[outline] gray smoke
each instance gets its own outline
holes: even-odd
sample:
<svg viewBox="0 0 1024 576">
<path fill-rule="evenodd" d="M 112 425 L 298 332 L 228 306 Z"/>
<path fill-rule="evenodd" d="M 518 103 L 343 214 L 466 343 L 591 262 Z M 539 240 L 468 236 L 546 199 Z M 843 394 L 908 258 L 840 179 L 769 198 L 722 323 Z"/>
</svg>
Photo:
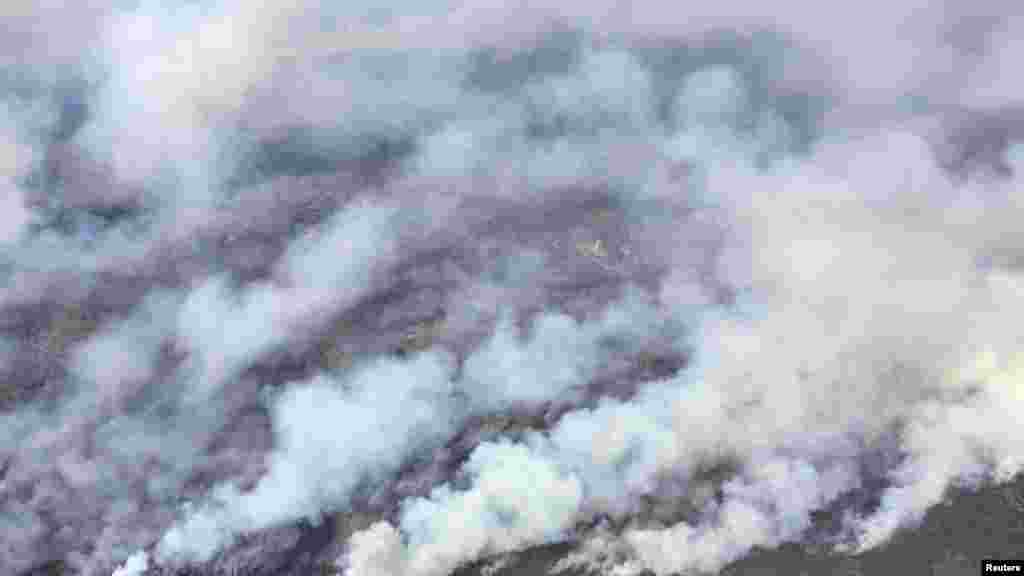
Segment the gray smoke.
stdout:
<svg viewBox="0 0 1024 576">
<path fill-rule="evenodd" d="M 577 550 L 562 562 L 618 573 L 716 571 L 750 551 L 817 537 L 844 552 L 881 546 L 958 486 L 1007 481 L 1021 471 L 1022 334 L 1008 319 L 1020 311 L 1024 91 L 1012 68 L 1022 55 L 1024 12 L 1014 3 L 904 0 L 874 7 L 738 2 L 499 2 L 353 3 L 148 0 L 129 3 L 15 3 L 1 9 L 0 130 L 0 572 L 19 575 L 60 567 L 71 573 L 127 576 L 188 570 L 302 573 L 329 566 L 350 576 L 445 575 L 469 563 L 542 544 L 570 542 Z M 829 534 L 816 534 L 813 513 L 838 507 L 845 520 Z M 875 489 L 878 506 L 846 505 Z M 864 461 L 879 453 L 884 466 L 869 470 Z"/>
</svg>

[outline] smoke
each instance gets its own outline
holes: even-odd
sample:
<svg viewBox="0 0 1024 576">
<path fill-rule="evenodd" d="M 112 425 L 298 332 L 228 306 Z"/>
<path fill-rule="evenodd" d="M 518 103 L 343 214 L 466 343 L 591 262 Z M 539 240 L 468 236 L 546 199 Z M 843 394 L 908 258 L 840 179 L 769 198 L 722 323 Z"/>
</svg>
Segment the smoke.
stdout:
<svg viewBox="0 0 1024 576">
<path fill-rule="evenodd" d="M 499 553 L 557 536 L 569 526 L 574 511 L 583 500 L 582 488 L 578 479 L 564 476 L 552 463 L 532 456 L 525 447 L 508 444 L 483 444 L 476 449 L 465 467 L 466 472 L 475 475 L 472 489 L 458 493 L 443 487 L 434 490 L 430 498 L 413 502 L 403 512 L 402 522 L 410 540 L 405 544 L 389 524 L 377 524 L 353 537 L 351 574 L 446 574 L 464 561 L 483 553 Z"/>
<path fill-rule="evenodd" d="M 205 280 L 189 294 L 180 315 L 177 333 L 197 365 L 190 376 L 197 399 L 206 398 L 210 389 L 215 390 L 255 358 L 319 318 L 351 305 L 370 287 L 374 265 L 388 260 L 392 240 L 385 235 L 394 211 L 385 206 L 361 205 L 346 209 L 320 229 L 295 240 L 283 256 L 277 274 L 278 282 L 257 283 L 233 298 L 223 277 Z"/>
<path fill-rule="evenodd" d="M 345 507 L 362 483 L 386 481 L 411 456 L 440 448 L 470 416 L 512 409 L 533 409 L 564 396 L 572 388 L 582 386 L 598 372 L 597 357 L 604 341 L 655 332 L 659 324 L 644 325 L 631 320 L 652 312 L 633 297 L 594 322 L 577 327 L 570 318 L 560 315 L 538 317 L 528 340 L 521 342 L 502 326 L 465 361 L 461 378 L 456 378 L 453 359 L 438 352 L 425 352 L 407 360 L 380 360 L 358 368 L 341 380 L 322 375 L 282 392 L 271 404 L 276 447 L 267 460 L 267 473 L 252 490 L 241 494 L 233 484 L 217 487 L 212 501 L 170 530 L 161 541 L 157 556 L 164 561 L 208 561 L 236 536 L 304 518 L 319 523 L 323 515 Z M 478 458 L 475 451 L 469 466 Z"/>
<path fill-rule="evenodd" d="M 705 505 L 701 519 L 662 527 L 640 525 L 625 529 L 621 538 L 635 569 L 667 574 L 690 570 L 716 571 L 756 546 L 769 547 L 802 537 L 810 526 L 810 514 L 859 486 L 856 447 L 879 442 L 891 427 L 901 425 L 904 463 L 891 471 L 879 510 L 851 516 L 848 535 L 860 551 L 886 541 L 896 529 L 913 525 L 953 482 L 973 484 L 987 477 L 1005 481 L 1017 472 L 1007 425 L 1015 416 L 986 412 L 1006 402 L 1007 374 L 974 381 L 948 375 L 977 354 L 976 323 L 1008 302 L 990 293 L 994 271 L 977 265 L 994 247 L 987 226 L 999 226 L 1001 216 L 973 203 L 1010 199 L 1014 183 L 954 185 L 933 161 L 924 137 L 901 125 L 867 136 L 823 140 L 811 157 L 787 159 L 766 169 L 758 167 L 756 149 L 727 131 L 744 104 L 733 79 L 717 70 L 693 76 L 683 95 L 694 131 L 679 138 L 698 138 L 696 169 L 704 171 L 704 198 L 724 213 L 733 230 L 718 261 L 720 276 L 744 295 L 740 316 L 711 314 L 700 325 L 697 362 L 691 377 L 664 384 L 688 396 L 674 402 L 637 400 L 616 408 L 566 415 L 556 428 L 519 446 L 481 445 L 474 454 L 489 463 L 496 452 L 502 459 L 483 469 L 473 458 L 463 471 L 474 479 L 469 489 L 438 488 L 429 498 L 407 502 L 397 525 L 376 525 L 354 539 L 348 574 L 444 574 L 484 553 L 498 553 L 563 538 L 575 524 L 593 522 L 594 509 L 629 516 L 622 503 L 659 493 L 662 476 L 688 484 L 706 462 L 739 461 L 742 472 L 722 486 L 719 501 Z M 519 496 L 512 487 L 496 493 L 492 478 L 508 469 L 529 470 L 535 467 L 550 472 L 531 476 L 533 490 Z M 976 395 L 969 401 L 955 399 L 970 386 Z M 709 395 L 711 406 L 695 401 L 689 394 Z M 538 526 L 535 508 L 551 511 Z M 693 302 L 691 294 L 673 300 Z M 578 425 L 590 433 L 571 432 Z"/>
<path fill-rule="evenodd" d="M 851 554 L 882 546 L 958 488 L 1011 480 L 1021 471 L 1021 331 L 1007 320 L 1020 311 L 1024 101 L 1013 67 L 1021 55 L 1021 9 L 995 0 L 965 6 L 916 0 L 823 9 L 786 1 L 762 9 L 745 3 L 529 2 L 329 3 L 149 0 L 132 3 L 32 3 L 0 9 L 0 129 L 0 573 L 26 574 L 45 569 L 120 576 L 189 570 L 306 573 L 331 565 L 351 576 L 442 576 L 476 561 L 556 542 L 577 548 L 564 562 L 622 574 L 718 571 L 754 549 L 814 540 Z M 814 518 L 836 510 L 842 521 L 826 530 Z"/>
<path fill-rule="evenodd" d="M 688 570 L 716 570 L 756 546 L 773 546 L 802 536 L 810 524 L 810 515 L 859 485 L 855 447 L 877 442 L 889 428 L 901 422 L 904 463 L 893 470 L 879 510 L 852 519 L 848 528 L 860 549 L 877 546 L 902 527 L 913 524 L 954 482 L 975 483 L 987 477 L 1006 481 L 1019 470 L 1012 447 L 1013 376 L 1001 368 L 981 377 L 948 376 L 977 354 L 976 325 L 1013 299 L 992 292 L 996 272 L 975 266 L 990 237 L 974 228 L 986 215 L 974 213 L 968 227 L 948 212 L 964 210 L 944 176 L 929 163 L 922 140 L 900 130 L 880 138 L 823 145 L 820 153 L 769 173 L 734 172 L 708 185 L 750 236 L 735 236 L 722 261 L 742 263 L 729 281 L 747 293 L 746 313 L 738 317 L 710 315 L 701 326 L 698 361 L 691 377 L 662 384 L 675 398 L 641 396 L 632 402 L 564 416 L 551 433 L 533 436 L 525 445 L 481 445 L 463 470 L 474 482 L 463 492 L 446 487 L 405 505 L 397 528 L 381 524 L 354 538 L 349 574 L 443 574 L 483 553 L 498 553 L 561 538 L 576 523 L 591 521 L 594 512 L 629 514 L 621 502 L 657 493 L 662 475 L 690 483 L 701 464 L 731 460 L 741 463 L 742 474 L 722 485 L 721 501 L 706 508 L 705 519 L 666 526 L 628 528 L 622 536 L 641 568 L 665 574 Z M 494 487 L 494 477 L 515 477 L 509 470 L 527 471 L 535 467 L 546 472 L 530 476 L 528 493 Z M 887 175 L 876 150 L 899 154 L 901 179 Z M 750 189 L 757 182 L 761 196 L 729 208 L 729 191 Z M 976 395 L 961 399 L 969 386 Z M 550 512 L 538 520 L 535 509 Z M 903 189 L 889 191 L 890 180 Z"/>
<path fill-rule="evenodd" d="M 450 368 L 441 356 L 425 355 L 406 364 L 386 363 L 366 368 L 345 385 L 321 379 L 286 391 L 274 404 L 275 450 L 269 457 L 268 472 L 250 492 L 240 494 L 229 486 L 215 496 L 216 505 L 191 514 L 183 525 L 172 529 L 161 541 L 159 556 L 165 559 L 178 557 L 206 561 L 234 534 L 255 530 L 308 516 L 316 520 L 326 505 L 343 505 L 362 476 L 382 476 L 399 464 L 412 451 L 437 442 L 437 436 L 451 426 L 452 415 L 446 413 L 445 384 L 450 375 Z M 379 401 L 381 383 L 386 383 L 388 402 Z"/>
<path fill-rule="evenodd" d="M 133 555 L 125 562 L 123 566 L 114 571 L 113 576 L 137 576 L 144 573 L 149 564 L 148 556 L 144 553 L 138 553 Z"/>
</svg>

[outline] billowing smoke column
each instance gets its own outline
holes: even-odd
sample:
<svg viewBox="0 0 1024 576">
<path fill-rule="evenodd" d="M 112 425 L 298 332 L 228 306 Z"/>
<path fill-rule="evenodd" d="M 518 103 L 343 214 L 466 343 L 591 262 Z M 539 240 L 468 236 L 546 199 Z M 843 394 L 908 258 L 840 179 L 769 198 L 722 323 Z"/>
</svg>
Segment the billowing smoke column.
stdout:
<svg viewBox="0 0 1024 576">
<path fill-rule="evenodd" d="M 1024 54 L 1024 11 L 1013 2 L 951 3 L 903 0 L 870 9 L 781 2 L 762 8 L 743 2 L 476 2 L 363 3 L 150 0 L 136 3 L 10 3 L 1 13 L 0 86 L 0 572 L 139 575 L 187 573 L 307 574 L 317 570 L 355 576 L 444 576 L 483 559 L 560 541 L 576 549 L 558 565 L 620 574 L 714 572 L 758 548 L 814 538 L 846 554 L 872 549 L 914 525 L 954 487 L 1011 480 L 1024 468 L 1024 334 L 1012 319 L 1024 311 L 1023 254 L 1024 90 L 1013 67 Z M 839 525 L 819 534 L 812 516 L 838 510 Z"/>
</svg>

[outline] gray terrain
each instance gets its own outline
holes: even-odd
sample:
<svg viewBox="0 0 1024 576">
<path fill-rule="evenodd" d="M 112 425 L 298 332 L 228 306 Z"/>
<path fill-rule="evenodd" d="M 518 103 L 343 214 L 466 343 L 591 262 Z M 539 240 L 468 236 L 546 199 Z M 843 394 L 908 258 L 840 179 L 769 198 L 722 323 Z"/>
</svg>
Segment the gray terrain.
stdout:
<svg viewBox="0 0 1024 576">
<path fill-rule="evenodd" d="M 783 1 L 772 14 L 746 13 L 743 2 L 576 6 L 556 10 L 528 3 L 375 5 L 225 0 L 216 2 L 83 3 L 68 9 L 46 0 L 1 10 L 0 75 L 0 531 L 0 575 L 140 576 L 887 575 L 976 575 L 982 558 L 1024 558 L 1024 312 L 1024 93 L 1011 63 L 1023 58 L 1024 14 L 1015 3 L 894 2 L 831 12 Z"/>
</svg>

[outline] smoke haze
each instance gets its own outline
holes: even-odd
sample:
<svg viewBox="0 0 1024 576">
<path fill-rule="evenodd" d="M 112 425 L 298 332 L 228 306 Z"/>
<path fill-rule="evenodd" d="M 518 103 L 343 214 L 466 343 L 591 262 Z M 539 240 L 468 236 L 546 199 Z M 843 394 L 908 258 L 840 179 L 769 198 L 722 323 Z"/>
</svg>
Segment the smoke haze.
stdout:
<svg viewBox="0 0 1024 576">
<path fill-rule="evenodd" d="M 810 541 L 850 555 L 885 545 L 957 489 L 1011 481 L 1024 468 L 1024 334 L 1014 320 L 1023 311 L 1024 86 L 1014 68 L 1024 55 L 1024 10 L 1016 2 L 907 0 L 826 8 L 788 0 L 754 7 L 748 2 L 484 2 L 356 3 L 150 0 L 64 4 L 42 0 L 0 7 L 0 129 L 0 572 L 23 576 L 59 569 L 82 575 L 338 573 L 347 576 L 444 576 L 482 561 L 556 542 L 573 548 L 558 566 L 624 574 L 716 572 L 754 550 Z M 814 519 L 827 510 L 841 520 L 825 531 Z"/>
</svg>

